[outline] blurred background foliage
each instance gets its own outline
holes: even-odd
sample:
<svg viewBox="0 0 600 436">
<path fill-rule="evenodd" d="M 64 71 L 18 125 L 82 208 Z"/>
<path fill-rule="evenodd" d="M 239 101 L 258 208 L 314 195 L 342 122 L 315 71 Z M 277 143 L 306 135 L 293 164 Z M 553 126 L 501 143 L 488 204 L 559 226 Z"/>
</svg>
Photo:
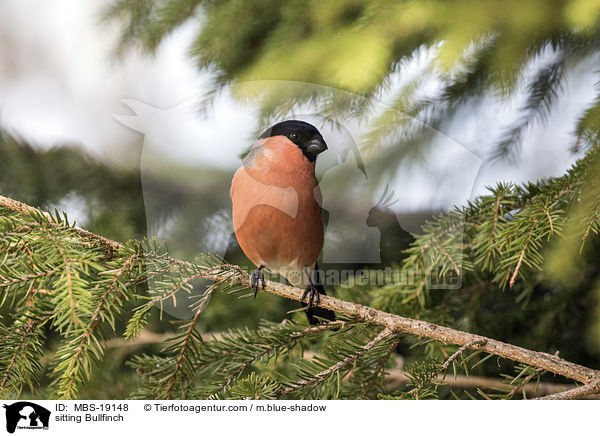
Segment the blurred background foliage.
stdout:
<svg viewBox="0 0 600 436">
<path fill-rule="evenodd" d="M 121 54 L 132 46 L 151 54 L 170 33 L 190 19 L 197 23 L 198 31 L 189 53 L 199 67 L 213 72 L 216 84 L 222 87 L 246 81 L 263 80 L 294 81 L 325 85 L 321 88 L 308 87 L 305 95 L 301 85 L 289 91 L 286 85 L 244 91 L 241 96 L 260 102 L 264 121 L 282 118 L 306 102 L 317 106 L 322 114 L 331 118 L 351 115 L 371 125 L 372 134 L 366 137 L 364 145 L 373 147 L 392 136 L 395 145 L 402 146 L 417 138 L 420 146 L 425 146 L 424 136 L 434 128 L 444 133 L 460 107 L 483 103 L 483 97 L 492 95 L 505 100 L 524 87 L 526 95 L 520 115 L 506 130 L 491 152 L 504 156 L 518 149 L 521 137 L 531 123 L 544 119 L 552 109 L 565 78 L 565 72 L 588 56 L 597 56 L 600 7 L 594 0 L 503 0 L 394 1 L 388 0 L 272 1 L 125 0 L 113 2 L 105 12 L 104 19 L 121 21 L 123 29 L 118 49 Z M 598 102 L 584 112 L 574 128 L 582 141 L 589 140 L 584 134 L 587 126 L 598 125 Z M 425 52 L 430 52 L 432 56 L 423 69 L 404 80 L 399 80 L 404 66 Z M 382 113 L 371 113 L 372 104 L 383 101 L 390 107 Z M 327 87 L 349 91 L 355 96 L 334 94 Z"/>
<path fill-rule="evenodd" d="M 184 24 L 197 23 L 197 33 L 188 53 L 199 69 L 211 72 L 217 90 L 207 97 L 206 105 L 222 90 L 229 89 L 238 100 L 260 106 L 257 128 L 308 108 L 332 121 L 352 119 L 368 128 L 358 146 L 363 156 L 395 169 L 406 154 L 429 147 L 437 131 L 446 134 L 465 108 L 474 110 L 493 101 L 509 101 L 522 94 L 516 115 L 490 149 L 470 149 L 483 160 L 518 160 L 523 137 L 533 124 L 544 124 L 556 108 L 567 77 L 577 68 L 600 54 L 600 3 L 593 0 L 451 0 L 443 1 L 327 0 L 323 1 L 227 0 L 117 0 L 105 8 L 101 19 L 119 24 L 121 33 L 117 51 L 122 57 L 132 48 L 151 56 L 171 33 Z M 598 164 L 590 157 L 589 170 L 572 173 L 583 187 L 576 198 L 565 198 L 566 190 L 541 180 L 525 187 L 499 187 L 459 212 L 482 227 L 466 232 L 463 287 L 455 291 L 418 291 L 412 287 L 341 286 L 333 291 L 336 296 L 405 315 L 463 329 L 529 348 L 553 353 L 586 366 L 600 368 L 600 308 L 598 218 Z M 147 235 L 147 214 L 167 220 L 144 203 L 140 171 L 113 167 L 93 159 L 73 145 L 60 145 L 42 152 L 13 133 L 3 131 L 0 136 L 0 193 L 39 207 L 83 210 L 81 226 L 93 232 L 122 241 Z M 175 212 L 179 245 L 169 254 L 192 259 L 204 234 L 203 222 L 230 205 L 212 192 L 228 190 L 231 171 L 164 165 L 159 174 L 148 174 L 143 183 L 152 188 L 153 202 Z M 136 344 L 127 344 L 114 337 L 107 345 L 107 357 L 80 394 L 84 398 L 122 398 L 133 394 L 139 377 L 125 362 L 143 352 L 158 353 L 165 338 L 173 334 L 172 318 L 154 312 L 148 329 Z M 280 321 L 295 304 L 262 294 L 256 302 L 219 292 L 197 323 L 201 333 L 258 325 L 260 320 Z M 600 134 L 600 92 L 596 86 L 588 91 L 594 97 L 571 127 L 574 142 L 563 144 L 577 157 L 594 150 Z M 386 237 L 384 265 L 398 265 L 421 248 L 420 240 L 406 253 L 408 239 L 393 209 L 379 208 L 372 219 Z M 419 343 L 412 337 L 401 337 L 395 350 L 409 366 L 428 359 L 443 360 L 455 350 L 442 344 Z M 489 359 L 472 370 L 475 374 L 497 378 L 518 371 L 511 362 Z M 542 226 L 514 228 L 510 222 L 523 210 L 539 220 L 530 207 L 538 199 L 547 209 L 534 209 L 551 219 Z M 231 240 L 225 257 L 232 263 L 249 265 Z M 49 347 L 43 371 L 49 370 L 58 339 L 48 330 Z M 512 248 L 505 259 L 493 238 L 498 221 L 502 241 Z M 319 350 L 331 337 L 312 338 L 306 347 Z M 44 371 L 40 396 L 49 395 L 51 378 Z M 519 276 L 514 268 L 522 248 L 526 256 Z M 1 308 L 2 320 L 10 319 L 10 307 Z M 193 186 L 184 181 L 196 178 L 209 182 Z M 439 212 L 424 210 L 415 222 Z M 269 87 L 253 85 L 253 81 L 271 80 Z M 435 226 L 414 233 L 436 234 Z M 419 71 L 406 74 L 423 57 Z M 286 315 L 304 323 L 302 313 Z M 440 390 L 441 398 L 453 398 L 448 390 Z M 116 330 L 121 332 L 127 320 L 121 319 Z M 454 394 L 466 399 L 469 395 L 459 389 Z M 510 272 L 518 279 L 509 287 Z M 550 374 L 542 380 L 557 381 Z M 489 241 L 489 250 L 480 250 Z"/>
</svg>

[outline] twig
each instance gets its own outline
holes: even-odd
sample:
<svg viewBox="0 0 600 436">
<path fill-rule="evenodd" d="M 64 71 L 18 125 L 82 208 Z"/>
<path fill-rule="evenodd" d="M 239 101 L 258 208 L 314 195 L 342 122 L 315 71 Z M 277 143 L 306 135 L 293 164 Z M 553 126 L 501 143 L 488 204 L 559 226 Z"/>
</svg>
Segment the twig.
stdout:
<svg viewBox="0 0 600 436">
<path fill-rule="evenodd" d="M 285 396 L 295 391 L 303 388 L 309 386 L 313 387 L 320 382 L 324 380 L 331 375 L 343 369 L 371 350 L 386 338 L 395 334 L 392 330 L 386 328 L 373 339 L 362 347 L 355 353 L 336 363 L 330 367 L 320 372 L 313 378 L 309 380 L 299 380 L 286 388 L 281 390 L 279 396 Z"/>
<path fill-rule="evenodd" d="M 528 235 L 528 237 L 524 245 L 519 258 L 513 274 L 508 285 L 512 288 L 515 282 L 521 265 L 525 255 L 527 249 L 531 241 L 536 226 L 539 219 L 536 219 L 533 224 L 531 229 Z"/>
<path fill-rule="evenodd" d="M 266 347 L 263 350 L 252 356 L 252 358 L 244 363 L 236 370 L 222 383 L 218 387 L 218 391 L 221 392 L 227 388 L 232 382 L 238 379 L 244 370 L 267 356 L 272 354 L 277 350 L 286 347 L 299 338 L 315 335 L 328 330 L 340 328 L 345 326 L 347 322 L 341 321 L 334 321 L 316 326 L 312 326 L 292 334 L 284 341 L 277 344 Z M 210 399 L 215 398 L 216 391 L 208 398 Z"/>
<path fill-rule="evenodd" d="M 129 348 L 133 348 L 147 345 L 167 343 L 177 339 L 178 334 L 170 333 L 157 333 L 145 328 L 135 338 L 131 339 L 120 337 L 111 339 L 105 342 L 105 349 Z M 292 337 L 298 337 L 310 335 L 315 335 L 327 330 L 342 328 L 353 324 L 349 322 L 338 320 L 329 323 L 308 327 L 304 330 L 293 334 Z M 218 332 L 204 333 L 200 335 L 204 341 L 219 340 L 223 335 Z"/>
<path fill-rule="evenodd" d="M 448 367 L 450 363 L 454 360 L 463 352 L 468 348 L 471 348 L 476 345 L 485 345 L 486 341 L 485 339 L 476 339 L 467 344 L 464 345 L 457 350 L 454 354 L 450 356 L 442 366 L 441 368 L 445 371 Z"/>
<path fill-rule="evenodd" d="M 159 344 L 172 341 L 176 339 L 178 335 L 171 333 L 157 333 L 147 329 L 143 329 L 134 339 L 128 339 L 121 337 L 113 338 L 105 342 L 104 345 L 106 349 L 129 348 L 133 348 L 153 344 Z M 209 338 L 207 334 L 205 338 Z"/>
<path fill-rule="evenodd" d="M 489 249 L 487 254 L 487 258 L 490 258 L 492 253 L 494 243 L 495 233 L 497 227 L 498 221 L 498 216 L 501 199 L 501 195 L 499 194 L 498 194 L 494 209 L 493 216 L 493 223 L 490 235 L 490 240 Z"/>
<path fill-rule="evenodd" d="M 594 210 L 592 214 L 593 218 L 589 223 L 587 226 L 585 231 L 581 239 L 581 243 L 579 252 L 581 253 L 583 250 L 586 241 L 588 237 L 596 219 L 600 211 L 600 205 L 598 205 Z"/>
<path fill-rule="evenodd" d="M 47 314 L 39 319 L 30 321 L 23 329 L 19 344 L 12 357 L 4 372 L 2 380 L 0 384 L 0 396 L 2 395 L 9 379 L 11 372 L 16 360 L 16 358 L 21 349 L 27 349 L 30 344 L 26 342 L 28 335 L 32 333 L 36 328 L 46 322 L 51 316 L 51 314 Z"/>
<path fill-rule="evenodd" d="M 529 383 L 536 377 L 538 382 L 540 380 L 540 376 L 544 374 L 544 371 L 540 369 L 536 369 L 524 378 L 520 380 L 521 374 L 522 376 L 527 368 L 526 366 L 525 368 L 517 377 L 512 380 L 509 384 L 515 384 L 514 388 L 506 395 L 505 399 L 511 399 L 516 392 L 520 390 L 525 394 L 523 390 L 523 386 L 527 385 Z M 523 398 L 526 399 L 526 397 Z"/>
<path fill-rule="evenodd" d="M 79 342 L 72 359 L 76 363 L 75 367 L 81 370 L 82 366 L 79 362 L 83 354 L 90 343 L 90 339 L 93 339 L 92 335 L 97 328 L 101 325 L 101 314 L 107 307 L 109 299 L 113 294 L 120 295 L 119 286 L 119 280 L 127 271 L 134 259 L 133 257 L 129 257 L 119 269 L 109 286 L 100 299 L 93 314 L 90 319 L 90 322 L 85 329 L 86 330 L 71 343 L 75 344 L 78 340 Z M 79 375 L 77 371 L 73 371 L 67 383 L 66 392 L 66 398 L 71 399 L 74 394 L 74 388 L 76 384 L 76 380 Z"/>
<path fill-rule="evenodd" d="M 18 201 L 0 195 L 0 206 L 3 206 L 13 211 L 26 214 L 40 213 L 55 222 L 55 218 L 50 214 Z M 73 231 L 83 238 L 89 240 L 99 243 L 111 251 L 115 252 L 121 249 L 122 245 L 120 243 L 77 227 L 72 227 Z"/>
<path fill-rule="evenodd" d="M 535 399 L 544 400 L 555 400 L 578 399 L 583 398 L 593 394 L 597 394 L 600 390 L 600 381 L 596 381 L 596 382 L 584 385 L 570 390 L 549 395 Z"/>
<path fill-rule="evenodd" d="M 80 320 L 77 316 L 75 308 L 76 301 L 73 295 L 73 273 L 71 267 L 71 261 L 66 255 L 65 251 L 61 244 L 52 236 L 51 232 L 45 230 L 46 235 L 51 239 L 59 252 L 64 262 L 65 266 L 64 271 L 66 278 L 66 286 L 68 290 L 70 302 L 70 306 L 72 315 L 73 323 L 76 327 L 80 324 Z"/>
<path fill-rule="evenodd" d="M 549 210 L 548 206 L 545 208 L 545 212 L 548 218 L 549 223 L 550 227 L 550 235 L 553 235 L 554 233 L 554 229 L 553 222 L 551 216 L 549 212 Z"/>
<path fill-rule="evenodd" d="M 389 359 L 392 353 L 396 348 L 400 340 L 400 337 L 390 344 L 386 353 L 386 354 L 379 359 L 376 365 L 376 370 L 372 373 L 371 377 L 367 379 L 364 387 L 359 398 L 364 398 L 368 394 L 370 390 L 377 380 L 379 378 L 385 379 L 385 366 Z"/>
<path fill-rule="evenodd" d="M 186 352 L 190 345 L 195 327 L 200 316 L 207 304 L 215 287 L 210 287 L 198 305 L 195 309 L 195 314 L 186 329 L 183 342 L 176 359 L 174 370 L 166 381 L 166 393 L 169 398 L 178 377 L 178 374 L 183 365 Z"/>
<path fill-rule="evenodd" d="M 443 248 L 437 240 L 433 240 L 435 244 L 439 249 L 451 263 L 455 272 L 456 272 L 457 276 L 461 275 L 460 269 L 458 267 L 456 263 L 449 253 Z"/>
<path fill-rule="evenodd" d="M 444 379 L 442 374 L 433 380 L 436 383 L 443 383 L 443 385 L 450 388 L 465 389 L 475 389 L 480 388 L 486 390 L 491 390 L 509 392 L 514 388 L 504 380 L 488 377 L 459 375 Z M 559 393 L 563 393 L 576 387 L 570 384 L 556 384 L 548 382 L 542 382 L 538 383 L 530 382 L 520 386 L 529 397 L 539 397 Z M 405 372 L 401 369 L 395 369 L 390 371 L 385 380 L 385 385 L 388 392 L 394 391 L 405 385 L 410 381 Z"/>
</svg>

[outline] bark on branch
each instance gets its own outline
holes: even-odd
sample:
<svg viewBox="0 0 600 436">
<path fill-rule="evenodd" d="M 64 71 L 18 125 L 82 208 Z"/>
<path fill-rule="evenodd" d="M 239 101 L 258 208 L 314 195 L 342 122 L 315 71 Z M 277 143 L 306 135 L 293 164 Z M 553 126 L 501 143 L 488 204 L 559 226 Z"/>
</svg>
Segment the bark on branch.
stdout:
<svg viewBox="0 0 600 436">
<path fill-rule="evenodd" d="M 321 296 L 320 306 L 359 320 L 381 326 L 392 332 L 399 332 L 414 335 L 485 352 L 551 372 L 582 383 L 582 387 L 555 395 L 561 398 L 576 398 L 600 392 L 600 371 L 576 364 L 547 353 L 530 350 L 514 345 L 478 335 L 423 321 L 404 317 L 329 296 Z M 228 280 L 232 283 L 250 287 L 250 275 L 233 265 L 222 265 L 214 268 L 208 268 L 202 278 L 218 281 Z M 301 302 L 304 290 L 276 282 L 267 281 L 264 292 Z M 107 249 L 116 251 L 123 247 L 119 243 L 78 228 L 72 230 L 83 238 L 94 241 Z M 31 213 L 38 210 L 30 206 L 8 198 L 0 196 L 0 205 L 16 212 Z M 173 259 L 176 263 L 187 264 L 187 262 Z"/>
<path fill-rule="evenodd" d="M 567 391 L 556 393 L 535 399 L 540 400 L 555 400 L 578 399 L 583 398 L 600 392 L 600 381 L 596 381 L 596 382 L 584 385 Z"/>
<path fill-rule="evenodd" d="M 393 331 L 411 334 L 465 347 L 475 350 L 479 350 L 548 371 L 585 384 L 600 382 L 600 371 L 589 368 L 570 362 L 548 353 L 534 351 L 478 335 L 415 319 L 407 318 L 329 296 L 321 296 L 320 306 L 365 322 L 379 325 Z M 298 301 L 302 300 L 303 290 L 275 282 L 267 281 L 264 291 L 273 294 Z M 249 275 L 242 271 L 237 271 L 234 275 L 230 276 L 232 281 L 249 287 Z M 205 278 L 214 279 L 215 275 L 209 273 Z"/>
</svg>

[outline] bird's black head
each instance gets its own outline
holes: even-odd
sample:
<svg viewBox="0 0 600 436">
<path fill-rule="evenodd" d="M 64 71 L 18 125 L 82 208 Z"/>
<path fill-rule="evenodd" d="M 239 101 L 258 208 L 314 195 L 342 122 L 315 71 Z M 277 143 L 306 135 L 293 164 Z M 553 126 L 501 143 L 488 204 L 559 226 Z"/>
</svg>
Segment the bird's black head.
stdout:
<svg viewBox="0 0 600 436">
<path fill-rule="evenodd" d="M 314 162 L 319 154 L 328 149 L 322 136 L 314 126 L 306 122 L 295 120 L 289 120 L 274 125 L 265 131 L 259 138 L 267 138 L 275 136 L 285 136 L 300 148 L 309 161 Z"/>
</svg>

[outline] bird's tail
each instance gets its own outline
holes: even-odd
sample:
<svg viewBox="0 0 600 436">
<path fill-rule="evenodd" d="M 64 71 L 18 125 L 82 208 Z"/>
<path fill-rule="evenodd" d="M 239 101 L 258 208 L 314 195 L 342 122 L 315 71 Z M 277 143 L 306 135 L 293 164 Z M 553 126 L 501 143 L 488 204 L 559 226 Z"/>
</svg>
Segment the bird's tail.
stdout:
<svg viewBox="0 0 600 436">
<path fill-rule="evenodd" d="M 336 319 L 335 313 L 331 310 L 322 308 L 318 306 L 314 307 L 306 311 L 307 316 L 308 320 L 311 325 L 315 325 L 320 323 L 324 320 L 331 321 L 335 321 Z M 314 277 L 315 283 L 314 283 L 317 290 L 321 295 L 326 295 L 324 287 L 322 283 L 321 276 L 319 269 L 318 264 L 315 264 L 315 272 Z M 305 306 L 306 306 L 306 303 L 301 303 Z"/>
</svg>

